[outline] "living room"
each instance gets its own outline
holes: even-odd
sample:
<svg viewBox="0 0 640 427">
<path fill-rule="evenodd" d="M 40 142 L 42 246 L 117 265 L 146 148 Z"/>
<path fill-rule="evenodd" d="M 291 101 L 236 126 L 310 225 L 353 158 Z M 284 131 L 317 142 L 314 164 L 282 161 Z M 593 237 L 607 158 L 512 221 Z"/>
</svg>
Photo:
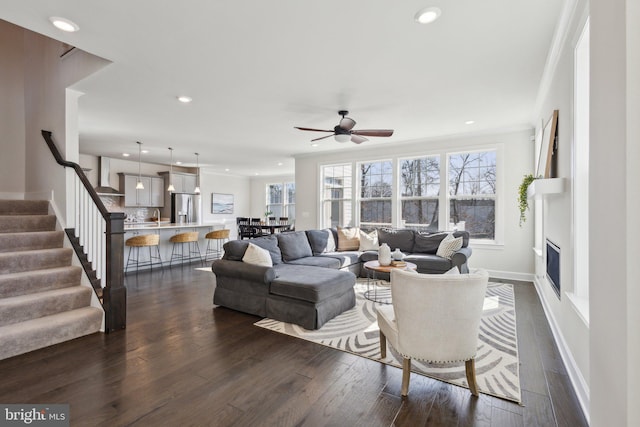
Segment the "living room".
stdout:
<svg viewBox="0 0 640 427">
<path fill-rule="evenodd" d="M 633 190 L 637 175 L 633 168 L 639 156 L 632 142 L 638 135 L 638 126 L 632 118 L 637 116 L 638 58 L 638 33 L 629 23 L 638 19 L 637 5 L 599 1 L 566 1 L 553 17 L 555 35 L 542 55 L 547 62 L 536 82 L 528 126 L 497 126 L 479 131 L 440 132 L 428 137 L 412 134 L 395 145 L 378 143 L 295 154 L 274 149 L 277 155 L 265 157 L 274 166 L 256 177 L 251 164 L 246 173 L 228 174 L 218 165 L 201 168 L 203 194 L 234 193 L 237 210 L 250 216 L 264 217 L 265 185 L 275 182 L 296 182 L 296 230 L 327 227 L 321 215 L 320 181 L 323 165 L 346 164 L 384 160 L 396 165 L 400 159 L 493 149 L 497 154 L 495 239 L 490 242 L 473 242 L 472 266 L 486 268 L 496 279 L 533 281 L 581 406 L 592 425 L 635 425 L 640 418 L 636 404 L 638 393 L 632 386 L 639 378 L 634 362 L 639 357 L 640 347 L 633 327 L 639 319 L 633 308 L 640 301 L 633 274 L 636 235 L 633 214 L 640 200 Z M 96 155 L 82 149 L 82 132 L 67 124 L 58 107 L 66 105 L 68 115 L 73 108 L 59 91 L 55 102 L 28 103 L 42 94 L 22 98 L 22 110 L 27 106 L 34 115 L 14 122 L 21 126 L 7 124 L 15 117 L 15 103 L 4 103 L 6 129 L 2 164 L 5 176 L 2 194 L 50 192 L 52 181 L 56 198 L 65 193 L 63 173 L 51 171 L 39 132 L 43 128 L 53 130 L 69 160 L 78 161 L 81 154 Z M 589 16 L 591 35 L 590 120 L 588 194 L 599 194 L 597 203 L 593 196 L 588 204 L 589 262 L 577 249 L 579 245 L 575 203 L 576 187 L 576 104 L 575 50 Z M 537 172 L 538 154 L 535 139 L 541 135 L 554 110 L 559 110 L 557 177 L 564 178 L 563 192 L 534 198 L 524 226 L 520 228 L 517 193 L 524 174 Z M 546 268 L 537 252 L 540 235 L 560 247 L 561 292 L 559 296 L 544 277 Z M 293 126 L 329 127 L 337 120 L 336 93 L 331 103 L 322 93 L 324 111 L 303 115 L 314 122 L 278 123 L 293 132 Z M 27 11 L 0 10 L 0 18 L 35 30 Z M 387 126 L 383 114 L 370 121 L 376 106 L 370 103 L 371 112 L 354 110 L 350 113 L 367 127 Z M 393 199 L 392 227 L 402 226 L 398 199 Z M 32 75 L 24 77 L 12 90 L 25 91 L 24 84 L 38 78 Z M 625 231 L 616 233 L 600 225 L 603 218 Z M 299 144 L 321 135 L 312 133 L 296 136 Z M 90 71 L 102 69 L 108 61 L 95 59 Z M 131 135 L 131 149 L 145 135 Z M 271 127 L 256 117 L 256 122 L 244 126 Z M 265 150 L 245 157 L 259 158 L 270 149 L 264 142 Z M 214 147 L 221 157 L 231 144 Z M 415 117 L 407 111 L 414 121 L 429 121 L 430 115 Z M 234 215 L 226 218 L 207 213 L 211 219 L 231 221 Z M 293 102 L 289 108 L 303 110 L 309 106 Z M 578 279 L 588 268 L 588 286 Z M 331 47 L 337 49 L 342 38 L 336 37 Z M 239 103 L 250 102 L 251 96 L 240 90 L 247 98 Z M 236 104 L 232 113 L 241 114 Z M 160 156 L 168 157 L 165 146 Z M 40 57 L 34 67 L 46 61 Z M 284 173 L 277 171 L 284 166 L 289 169 Z M 100 77 L 99 71 L 88 80 Z"/>
</svg>

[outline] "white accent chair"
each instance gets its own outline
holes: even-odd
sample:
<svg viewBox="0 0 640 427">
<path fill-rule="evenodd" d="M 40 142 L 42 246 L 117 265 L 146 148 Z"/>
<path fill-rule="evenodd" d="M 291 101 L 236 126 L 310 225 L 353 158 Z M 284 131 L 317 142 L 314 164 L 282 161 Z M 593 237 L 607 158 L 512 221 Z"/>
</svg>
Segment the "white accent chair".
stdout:
<svg viewBox="0 0 640 427">
<path fill-rule="evenodd" d="M 411 365 L 411 359 L 434 363 L 465 362 L 467 381 L 472 394 L 478 397 L 478 392 L 475 373 L 475 357 L 477 349 L 479 328 L 488 280 L 488 272 L 481 270 L 468 274 L 422 274 L 393 268 L 391 276 L 392 305 L 377 306 L 377 316 L 380 329 L 380 345 L 382 359 L 386 358 L 386 340 L 403 356 L 403 372 L 401 394 L 405 398 L 408 393 Z"/>
</svg>

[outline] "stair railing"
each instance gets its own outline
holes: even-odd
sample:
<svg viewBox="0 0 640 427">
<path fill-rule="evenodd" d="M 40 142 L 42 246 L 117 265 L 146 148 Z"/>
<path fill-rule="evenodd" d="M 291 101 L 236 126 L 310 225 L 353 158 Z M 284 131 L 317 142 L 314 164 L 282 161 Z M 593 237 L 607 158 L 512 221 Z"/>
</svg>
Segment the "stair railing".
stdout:
<svg viewBox="0 0 640 427">
<path fill-rule="evenodd" d="M 105 315 L 105 331 L 109 332 L 126 328 L 126 289 L 124 285 L 124 212 L 109 212 L 87 178 L 80 166 L 76 163 L 64 160 L 52 138 L 52 132 L 41 130 L 42 135 L 57 163 L 65 167 L 69 167 L 75 170 L 73 195 L 67 194 L 67 198 L 73 197 L 75 220 L 75 236 L 94 272 L 87 272 L 95 275 L 95 281 L 99 284 L 99 288 L 102 292 L 101 299 Z M 86 272 L 88 265 L 83 265 Z"/>
</svg>

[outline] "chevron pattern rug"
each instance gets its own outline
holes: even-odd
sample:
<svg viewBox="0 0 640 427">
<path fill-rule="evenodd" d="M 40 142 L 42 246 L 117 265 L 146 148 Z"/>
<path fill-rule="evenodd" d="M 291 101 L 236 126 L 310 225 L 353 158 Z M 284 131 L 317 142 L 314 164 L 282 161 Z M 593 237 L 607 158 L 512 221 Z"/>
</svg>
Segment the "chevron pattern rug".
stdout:
<svg viewBox="0 0 640 427">
<path fill-rule="evenodd" d="M 521 394 L 519 376 L 519 367 L 513 285 L 501 283 L 489 283 L 485 299 L 483 317 L 481 322 L 476 361 L 476 373 L 480 392 L 521 404 Z M 303 339 L 400 368 L 402 358 L 389 345 L 386 359 L 380 359 L 379 336 L 375 303 L 364 298 L 363 294 L 367 289 L 366 280 L 358 279 L 356 286 L 356 307 L 331 320 L 318 330 L 307 330 L 297 325 L 268 319 L 264 319 L 255 323 L 256 326 Z M 443 365 L 426 363 L 412 360 L 412 371 L 418 374 L 433 378 L 464 387 L 468 387 L 466 380 L 464 363 Z"/>
</svg>

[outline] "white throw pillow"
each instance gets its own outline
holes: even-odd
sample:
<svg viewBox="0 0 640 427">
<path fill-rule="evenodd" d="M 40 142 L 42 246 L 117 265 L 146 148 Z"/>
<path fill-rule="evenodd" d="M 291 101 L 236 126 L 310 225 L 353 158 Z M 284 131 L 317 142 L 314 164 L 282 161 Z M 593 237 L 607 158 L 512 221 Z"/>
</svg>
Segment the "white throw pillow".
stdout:
<svg viewBox="0 0 640 427">
<path fill-rule="evenodd" d="M 438 248 L 436 255 L 442 257 L 446 259 L 451 259 L 451 258 L 455 252 L 462 248 L 463 241 L 462 237 L 455 238 L 451 232 L 442 240 Z"/>
<path fill-rule="evenodd" d="M 359 236 L 359 251 L 363 251 L 372 250 L 377 251 L 379 248 L 377 230 L 372 231 L 371 233 L 367 233 L 361 230 L 360 229 Z"/>
<path fill-rule="evenodd" d="M 273 265 L 271 257 L 268 251 L 250 242 L 242 259 L 243 262 L 250 264 L 267 267 L 272 267 Z"/>
</svg>

